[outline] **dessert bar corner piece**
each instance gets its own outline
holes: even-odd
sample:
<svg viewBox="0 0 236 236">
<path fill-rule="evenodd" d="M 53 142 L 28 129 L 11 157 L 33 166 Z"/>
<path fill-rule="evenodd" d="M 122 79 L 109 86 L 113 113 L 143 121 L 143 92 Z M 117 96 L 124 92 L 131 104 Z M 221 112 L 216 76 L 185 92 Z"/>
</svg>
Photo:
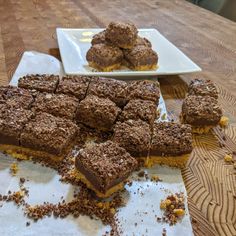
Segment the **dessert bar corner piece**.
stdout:
<svg viewBox="0 0 236 236">
<path fill-rule="evenodd" d="M 61 93 L 74 96 L 81 100 L 85 98 L 86 94 L 90 81 L 94 79 L 94 77 L 82 76 L 64 76 L 60 81 L 56 91 L 56 93 Z"/>
<path fill-rule="evenodd" d="M 151 47 L 143 45 L 138 45 L 131 49 L 124 50 L 124 57 L 125 59 L 128 63 L 128 67 L 129 67 L 133 70 L 142 71 L 149 70 L 153 70 L 157 69 L 158 57 L 158 55 Z"/>
<path fill-rule="evenodd" d="M 130 100 L 126 106 L 124 108 L 120 116 L 119 115 L 119 120 L 121 121 L 130 120 L 128 119 L 137 120 L 142 120 L 146 122 L 152 127 L 152 126 L 154 122 L 157 117 L 157 108 L 156 104 L 152 101 L 146 100 L 136 99 L 132 99 L 134 100 Z"/>
<path fill-rule="evenodd" d="M 0 108 L 0 144 L 15 145 L 19 145 L 19 141 L 20 135 L 24 127 L 34 115 L 31 111 L 25 109 L 19 108 L 14 107 L 14 108 L 10 107 L 7 105 L 2 105 L 1 103 Z"/>
<path fill-rule="evenodd" d="M 185 99 L 182 106 L 182 115 L 181 113 L 183 123 L 186 123 L 191 125 L 195 127 L 214 126 L 218 124 L 220 120 L 222 115 L 222 111 L 218 104 L 218 102 L 215 98 L 208 96 L 202 96 L 190 95 L 185 98 Z"/>
<path fill-rule="evenodd" d="M 47 153 L 57 156 L 62 156 L 66 154 L 71 145 L 78 130 L 77 126 L 69 120 L 63 119 L 52 115 L 47 113 L 38 113 L 25 127 L 20 137 L 20 142 L 23 147 L 29 148 L 37 151 L 41 151 Z"/>
<path fill-rule="evenodd" d="M 59 76 L 57 75 L 47 75 L 43 74 L 41 75 L 37 74 L 33 75 L 27 75 L 20 78 L 18 82 L 18 86 L 22 88 L 36 90 L 42 92 L 46 92 L 51 93 L 55 92 L 56 89 L 59 82 Z"/>
<path fill-rule="evenodd" d="M 94 145 L 80 150 L 76 158 L 75 163 L 78 177 L 86 184 L 88 188 L 92 189 L 96 193 L 98 197 L 108 197 L 115 192 L 123 188 L 123 181 L 136 169 L 137 165 L 137 161 L 127 153 L 124 149 L 120 147 L 115 143 L 111 141 L 107 141 L 107 142 L 99 144 Z"/>
<path fill-rule="evenodd" d="M 78 107 L 77 115 L 76 116 L 77 122 L 82 123 L 90 127 L 105 131 L 113 130 L 112 129 L 118 115 L 121 111 L 120 107 L 115 106 L 117 105 L 109 99 L 101 98 L 98 97 L 93 95 L 88 95 L 85 99 L 81 101 Z"/>
<path fill-rule="evenodd" d="M 37 112 L 44 112 L 52 114 L 52 115 L 64 118 L 73 120 L 75 117 L 76 112 L 79 102 L 75 97 L 73 97 L 63 94 L 42 93 L 39 93 L 36 97 L 32 109 L 36 111 Z"/>
<path fill-rule="evenodd" d="M 33 95 L 32 97 L 32 92 L 26 89 L 16 87 L 12 86 L 1 86 L 0 89 L 0 103 L 3 104 L 7 104 L 9 107 L 16 108 L 30 109 L 31 106 L 34 100 Z"/>
<path fill-rule="evenodd" d="M 96 79 L 98 80 L 93 80 L 89 85 L 88 92 L 87 90 L 87 95 L 95 95 L 99 97 L 106 98 L 108 98 L 115 103 L 116 103 L 117 106 L 123 107 L 127 102 L 127 83 L 124 81 L 114 79 L 110 78 L 104 78 L 100 77 Z"/>
<path fill-rule="evenodd" d="M 106 39 L 110 41 L 112 44 L 117 46 L 121 48 L 132 48 L 134 45 L 136 41 L 138 35 L 138 31 L 135 25 L 131 23 L 113 22 L 111 22 L 106 29 L 105 34 Z"/>
<path fill-rule="evenodd" d="M 195 79 L 191 81 L 188 88 L 188 94 L 191 95 L 208 96 L 212 97 L 217 99 L 218 97 L 218 93 L 217 89 L 215 85 L 211 80 Z"/>
<path fill-rule="evenodd" d="M 187 154 L 191 152 L 193 148 L 192 145 L 192 137 L 191 126 L 187 124 L 181 124 L 170 122 L 158 122 L 160 123 L 155 123 L 153 127 L 153 132 L 150 153 L 150 155 L 163 156 L 178 156 L 183 154 Z"/>
<path fill-rule="evenodd" d="M 128 98 L 131 99 L 136 99 L 149 100 L 155 102 L 157 106 L 159 101 L 160 95 L 159 84 L 157 81 L 147 80 L 136 80 L 138 81 L 133 81 L 128 84 Z"/>
<path fill-rule="evenodd" d="M 116 69 L 120 68 L 123 58 L 123 53 L 118 47 L 105 44 L 95 44 L 87 51 L 86 58 L 90 66 L 96 69 L 107 72 Z"/>
<path fill-rule="evenodd" d="M 132 156 L 137 157 L 146 157 L 148 154 L 150 146 L 151 138 L 151 133 L 150 126 L 145 122 L 141 120 L 128 120 L 122 123 L 118 121 L 114 127 L 114 134 L 112 138 L 112 141 L 117 143 L 122 147 L 126 149 Z"/>
</svg>

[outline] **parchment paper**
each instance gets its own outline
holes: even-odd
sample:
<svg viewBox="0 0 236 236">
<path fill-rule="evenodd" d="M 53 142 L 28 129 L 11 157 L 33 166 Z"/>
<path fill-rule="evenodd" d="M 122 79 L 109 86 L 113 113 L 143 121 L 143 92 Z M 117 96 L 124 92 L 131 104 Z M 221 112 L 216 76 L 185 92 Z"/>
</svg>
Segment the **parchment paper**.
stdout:
<svg viewBox="0 0 236 236">
<path fill-rule="evenodd" d="M 126 206 L 119 209 L 117 215 L 120 221 L 119 228 L 123 230 L 123 235 L 132 236 L 144 235 L 153 236 L 161 236 L 164 228 L 167 230 L 167 236 L 183 235 L 188 236 L 193 235 L 187 205 L 187 196 L 180 170 L 161 166 L 145 170 L 149 175 L 156 174 L 162 179 L 162 182 L 152 182 L 149 180 L 137 181 L 137 172 L 132 175 L 133 183 L 131 186 L 126 186 L 127 190 L 125 194 Z M 60 182 L 60 178 L 54 170 L 28 161 L 23 161 L 19 163 L 19 170 L 16 176 L 12 176 L 9 171 L 10 165 L 16 160 L 1 153 L 0 154 L 0 194 L 6 194 L 9 190 L 14 191 L 19 191 L 19 178 L 23 177 L 30 180 L 25 182 L 24 186 L 29 189 L 29 197 L 24 199 L 31 205 L 42 204 L 46 201 L 53 203 L 57 203 L 63 195 L 67 202 L 73 198 L 73 193 L 76 187 Z M 107 230 L 109 230 L 110 226 L 105 226 L 98 220 L 93 220 L 86 216 L 81 216 L 75 219 L 70 216 L 64 219 L 55 219 L 52 217 L 48 217 L 35 223 L 24 216 L 22 210 L 12 203 L 4 203 L 0 209 L 0 235 L 26 235 L 73 236 L 77 235 L 82 236 L 100 236 Z M 63 75 L 63 68 L 60 62 L 52 56 L 36 52 L 25 52 L 13 77 L 10 84 L 17 85 L 18 78 L 26 74 L 35 73 L 50 73 Z M 161 217 L 163 213 L 159 207 L 160 201 L 165 199 L 170 193 L 184 192 L 186 199 L 186 214 L 182 221 L 171 227 L 166 223 L 158 223 L 156 217 Z M 166 110 L 164 101 L 161 96 L 160 105 L 162 117 L 165 117 Z M 26 221 L 31 221 L 30 226 L 26 227 Z"/>
</svg>

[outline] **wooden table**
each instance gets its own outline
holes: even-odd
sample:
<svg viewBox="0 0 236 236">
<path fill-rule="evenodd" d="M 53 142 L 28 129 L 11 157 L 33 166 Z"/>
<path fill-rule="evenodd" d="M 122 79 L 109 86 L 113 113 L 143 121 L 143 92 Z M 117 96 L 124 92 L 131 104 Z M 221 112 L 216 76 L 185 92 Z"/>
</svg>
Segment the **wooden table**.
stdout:
<svg viewBox="0 0 236 236">
<path fill-rule="evenodd" d="M 55 32 L 55 27 L 73 27 L 77 28 L 104 27 L 112 20 L 131 20 L 139 27 L 153 27 L 157 29 L 185 53 L 203 69 L 202 73 L 180 76 L 167 76 L 160 79 L 161 89 L 170 115 L 177 119 L 181 108 L 181 104 L 186 92 L 187 84 L 192 78 L 199 77 L 214 80 L 220 92 L 220 101 L 223 106 L 225 115 L 229 116 L 230 122 L 229 127 L 222 130 L 216 129 L 214 133 L 194 137 L 196 146 L 187 167 L 182 171 L 189 197 L 188 201 L 191 216 L 193 220 L 193 227 L 195 235 L 215 236 L 220 235 L 236 235 L 236 171 L 233 166 L 225 163 L 223 157 L 226 152 L 236 151 L 236 24 L 219 16 L 184 1 L 150 0 L 134 0 L 128 1 L 102 0 L 98 1 L 92 0 L 62 0 L 58 1 L 50 0 L 0 0 L 0 84 L 7 84 L 16 68 L 23 52 L 27 50 L 35 50 L 59 56 Z M 227 145 L 222 149 L 219 145 L 219 139 Z"/>
</svg>

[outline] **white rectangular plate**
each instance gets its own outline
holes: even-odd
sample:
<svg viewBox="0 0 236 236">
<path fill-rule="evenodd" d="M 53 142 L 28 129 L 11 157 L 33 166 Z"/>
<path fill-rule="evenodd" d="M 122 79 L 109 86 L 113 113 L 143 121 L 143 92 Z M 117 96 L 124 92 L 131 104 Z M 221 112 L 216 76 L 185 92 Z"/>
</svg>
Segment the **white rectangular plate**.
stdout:
<svg viewBox="0 0 236 236">
<path fill-rule="evenodd" d="M 69 29 L 57 28 L 57 37 L 61 56 L 64 67 L 65 73 L 68 74 L 91 75 L 96 76 L 143 76 L 162 75 L 181 74 L 201 71 L 201 68 L 197 65 L 155 29 L 139 29 L 139 35 L 142 37 L 146 37 L 152 44 L 152 48 L 158 53 L 159 59 L 158 63 L 159 67 L 158 69 L 151 71 L 134 71 L 127 69 L 116 70 L 111 72 L 98 72 L 88 66 L 88 63 L 86 59 L 86 54 L 91 45 L 91 40 L 93 35 L 103 30 L 104 29 Z"/>
</svg>

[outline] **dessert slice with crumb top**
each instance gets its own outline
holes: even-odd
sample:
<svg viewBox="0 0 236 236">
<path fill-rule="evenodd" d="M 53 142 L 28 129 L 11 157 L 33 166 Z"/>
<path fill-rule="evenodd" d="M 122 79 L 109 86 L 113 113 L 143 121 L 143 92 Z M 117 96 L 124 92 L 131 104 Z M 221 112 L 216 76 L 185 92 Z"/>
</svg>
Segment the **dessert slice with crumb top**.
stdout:
<svg viewBox="0 0 236 236">
<path fill-rule="evenodd" d="M 151 133 L 150 126 L 145 122 L 141 120 L 128 120 L 124 122 L 117 122 L 114 128 L 114 134 L 112 138 L 112 140 L 128 151 L 132 156 L 137 157 L 147 157 L 149 151 L 151 139 Z"/>
<path fill-rule="evenodd" d="M 64 158 L 72 147 L 75 136 L 78 132 L 78 128 L 72 121 L 54 116 L 47 113 L 38 113 L 30 122 L 26 124 L 20 136 L 20 141 L 21 147 L 19 147 L 17 151 L 23 155 L 28 157 L 32 156 L 35 157 L 44 158 L 45 161 L 50 160 L 59 161 Z"/>
<path fill-rule="evenodd" d="M 122 189 L 123 189 L 124 185 L 123 183 L 128 177 L 137 167 L 137 163 L 136 159 L 131 156 L 125 149 L 120 147 L 115 143 L 111 141 L 107 141 L 107 142 L 91 146 L 84 149 L 81 149 L 76 157 L 75 165 L 76 167 L 75 176 L 79 179 L 95 192 L 98 197 L 105 198 Z"/>
<path fill-rule="evenodd" d="M 158 164 L 162 164 L 170 166 L 177 167 L 181 168 L 185 166 L 188 160 L 189 156 L 193 148 L 192 145 L 192 134 L 190 125 L 183 124 L 179 124 L 172 122 L 161 122 L 159 123 L 155 123 L 153 127 L 153 132 L 150 151 L 150 155 L 148 159 L 148 165 Z"/>
<path fill-rule="evenodd" d="M 191 81 L 188 88 L 188 94 L 191 95 L 208 96 L 212 97 L 217 99 L 218 97 L 218 93 L 217 89 L 215 85 L 211 80 L 195 79 Z"/>
<path fill-rule="evenodd" d="M 189 124 L 193 126 L 193 132 L 196 133 L 205 133 L 209 132 L 211 128 L 219 124 L 220 121 L 222 116 L 222 110 L 218 104 L 218 102 L 215 98 L 208 96 L 204 96 L 190 95 L 185 98 L 185 99 L 182 105 L 182 109 L 181 118 L 183 123 L 185 123 Z"/>
<path fill-rule="evenodd" d="M 52 75 L 40 74 L 42 75 L 37 74 L 33 74 L 31 75 L 27 75 L 20 78 L 18 82 L 18 86 L 22 88 L 36 90 L 42 92 L 47 92 L 51 93 L 55 92 L 56 89 L 59 82 L 59 76 L 57 75 Z"/>
</svg>

